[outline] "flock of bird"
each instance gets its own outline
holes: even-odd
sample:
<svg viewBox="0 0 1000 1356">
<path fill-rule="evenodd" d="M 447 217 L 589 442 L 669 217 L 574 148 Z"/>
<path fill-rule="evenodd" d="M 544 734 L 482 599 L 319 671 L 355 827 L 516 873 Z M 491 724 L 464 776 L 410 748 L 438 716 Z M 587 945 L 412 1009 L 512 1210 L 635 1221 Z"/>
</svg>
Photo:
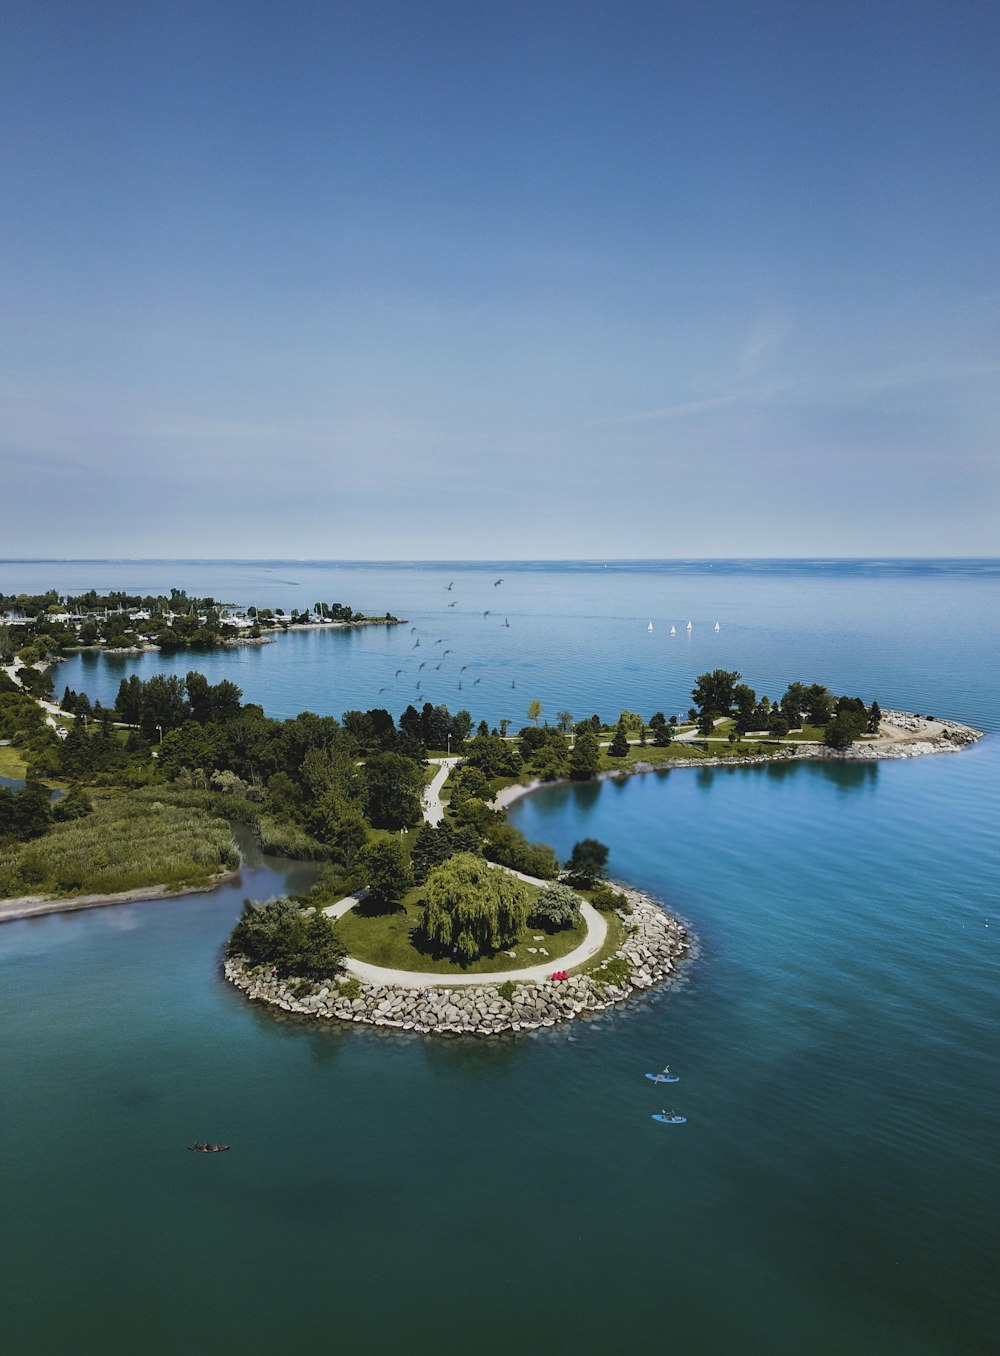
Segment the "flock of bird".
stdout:
<svg viewBox="0 0 1000 1356">
<path fill-rule="evenodd" d="M 430 666 L 428 674 L 441 671 L 449 657 L 455 654 L 451 648 L 443 648 L 437 663 L 432 662 L 435 657 L 433 653 L 418 662 L 415 669 L 406 665 L 396 669 L 393 679 L 378 690 L 380 696 L 398 688 L 402 696 L 408 689 L 413 693 L 412 701 L 428 700 L 428 695 L 423 689 L 424 678 L 419 675 Z M 410 647 L 410 662 L 417 660 L 415 651 L 421 648 L 433 650 L 446 644 L 446 637 L 437 637 L 428 647 L 426 643 L 430 637 L 430 632 L 415 625 L 410 627 L 410 635 L 414 638 Z M 458 692 L 465 690 L 465 685 L 469 680 L 466 676 L 475 659 L 459 667 L 455 676 Z M 482 613 L 483 620 L 487 621 L 495 615 L 493 608 L 485 608 Z M 456 580 L 451 580 L 444 588 L 444 592 L 453 592 Z M 504 584 L 504 577 L 499 577 L 492 583 L 495 590 Z M 482 681 L 483 675 L 472 678 L 471 686 L 476 688 Z M 455 608 L 460 600 L 454 599 L 447 604 L 447 609 Z M 501 626 L 506 629 L 510 629 L 509 617 L 505 616 Z M 510 689 L 517 689 L 516 678 L 511 678 Z"/>
</svg>

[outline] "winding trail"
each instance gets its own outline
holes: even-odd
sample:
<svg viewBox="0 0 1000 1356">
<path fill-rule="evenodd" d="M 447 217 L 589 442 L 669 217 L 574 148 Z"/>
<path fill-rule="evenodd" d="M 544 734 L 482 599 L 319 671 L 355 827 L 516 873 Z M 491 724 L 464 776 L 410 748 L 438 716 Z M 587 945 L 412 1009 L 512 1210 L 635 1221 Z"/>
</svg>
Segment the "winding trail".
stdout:
<svg viewBox="0 0 1000 1356">
<path fill-rule="evenodd" d="M 363 982 L 407 988 L 456 987 L 497 984 L 510 980 L 539 981 L 550 979 L 554 969 L 569 970 L 593 958 L 604 946 L 607 936 L 607 922 L 591 904 L 580 899 L 581 914 L 587 926 L 587 933 L 581 944 L 568 954 L 547 959 L 545 963 L 493 973 L 443 975 L 437 972 L 406 971 L 376 966 L 348 957 L 344 962 L 345 970 Z M 438 770 L 424 793 L 423 814 L 426 823 L 437 826 L 444 818 L 444 807 L 439 794 L 452 769 L 460 760 L 457 756 L 430 760 L 438 765 Z M 322 912 L 333 921 L 341 918 L 368 895 L 367 887 L 324 908 Z M 498 864 L 486 863 L 493 869 L 502 870 L 533 886 L 544 887 L 547 882 Z"/>
</svg>

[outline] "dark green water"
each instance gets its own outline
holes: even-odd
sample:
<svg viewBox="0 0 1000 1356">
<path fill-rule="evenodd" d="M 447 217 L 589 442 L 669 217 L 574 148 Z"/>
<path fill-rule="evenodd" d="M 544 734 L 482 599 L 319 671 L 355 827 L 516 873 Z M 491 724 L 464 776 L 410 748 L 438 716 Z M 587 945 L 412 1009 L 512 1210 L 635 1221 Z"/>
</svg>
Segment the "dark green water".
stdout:
<svg viewBox="0 0 1000 1356">
<path fill-rule="evenodd" d="M 0 929 L 0 1050 L 4 1344 L 14 1353 L 265 1352 L 317 1344 L 436 1353 L 643 1350 L 663 1345 L 694 1354 L 946 1356 L 995 1350 L 998 1084 L 996 1062 L 1000 755 L 992 737 L 963 754 L 889 764 L 676 772 L 598 788 L 554 789 L 517 807 L 518 825 L 564 852 L 584 834 L 608 842 L 617 874 L 656 893 L 693 923 L 700 948 L 681 985 L 602 1018 L 516 1040 L 476 1043 L 278 1022 L 244 1002 L 219 979 L 219 950 L 246 893 L 262 898 L 284 886 L 282 863 L 252 864 L 242 885 L 208 895 L 13 924 Z M 996 658 L 996 635 L 967 632 L 910 680 L 944 710 L 950 684 L 965 717 L 1000 725 L 986 665 Z M 871 663 L 906 677 L 899 651 L 912 626 L 885 585 L 886 647 Z M 683 1075 L 670 1100 L 690 1118 L 681 1128 L 651 1122 L 663 1098 L 641 1075 L 667 1061 Z M 214 1158 L 184 1152 L 195 1138 L 225 1139 L 234 1151 Z M 983 608 L 953 580 L 949 616 Z M 860 646 L 839 662 L 860 675 L 869 657 Z"/>
</svg>

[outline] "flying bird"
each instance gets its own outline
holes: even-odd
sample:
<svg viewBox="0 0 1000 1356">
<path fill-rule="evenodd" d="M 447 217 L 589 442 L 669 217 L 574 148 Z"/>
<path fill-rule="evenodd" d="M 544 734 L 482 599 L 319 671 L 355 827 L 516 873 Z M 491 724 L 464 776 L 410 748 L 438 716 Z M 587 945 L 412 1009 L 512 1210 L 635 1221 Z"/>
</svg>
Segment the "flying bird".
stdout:
<svg viewBox="0 0 1000 1356">
<path fill-rule="evenodd" d="M 478 685 L 481 681 L 481 678 L 476 678 L 474 681 L 474 685 Z"/>
<path fill-rule="evenodd" d="M 450 608 L 454 607 L 456 606 L 456 602 L 454 601 L 446 605 Z"/>
<path fill-rule="evenodd" d="M 450 591 L 452 590 L 454 581 L 452 581 L 446 586 L 445 587 L 445 591 Z"/>
<path fill-rule="evenodd" d="M 463 665 L 460 671 L 460 672 L 464 672 L 468 669 L 468 665 Z"/>
<path fill-rule="evenodd" d="M 378 695 L 380 695 L 386 691 L 386 687 L 383 687 L 378 690 Z"/>
<path fill-rule="evenodd" d="M 419 664 L 418 668 L 418 672 L 424 668 L 427 661 L 423 661 Z"/>
<path fill-rule="evenodd" d="M 402 669 L 398 669 L 395 674 L 395 678 L 397 678 L 405 671 Z"/>
<path fill-rule="evenodd" d="M 415 642 L 413 647 L 411 648 L 416 648 L 420 646 L 420 641 L 419 636 L 418 638 Z"/>
<path fill-rule="evenodd" d="M 443 653 L 442 657 L 446 657 L 448 655 L 452 652 L 450 649 L 446 649 Z"/>
<path fill-rule="evenodd" d="M 500 585 L 504 582 L 503 578 L 499 578 L 494 582 L 494 587 L 498 587 Z"/>
<path fill-rule="evenodd" d="M 483 612 L 484 618 L 491 614 L 489 609 L 488 609 Z"/>
<path fill-rule="evenodd" d="M 441 666 L 443 666 L 439 663 L 435 665 L 435 670 L 440 670 Z"/>
<path fill-rule="evenodd" d="M 416 626 L 412 626 L 411 629 L 411 634 L 415 633 L 416 629 L 417 630 Z"/>
</svg>

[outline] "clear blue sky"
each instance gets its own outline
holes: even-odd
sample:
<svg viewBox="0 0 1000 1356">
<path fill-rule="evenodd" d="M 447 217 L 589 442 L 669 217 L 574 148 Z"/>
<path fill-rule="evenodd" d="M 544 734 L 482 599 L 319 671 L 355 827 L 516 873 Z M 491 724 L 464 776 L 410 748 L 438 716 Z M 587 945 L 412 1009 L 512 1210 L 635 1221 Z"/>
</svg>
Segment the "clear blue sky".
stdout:
<svg viewBox="0 0 1000 1356">
<path fill-rule="evenodd" d="M 0 0 L 0 433 L 2 554 L 429 558 L 712 555 L 995 554 L 1000 550 L 999 8 L 981 3 L 636 1 L 208 0 Z"/>
</svg>

